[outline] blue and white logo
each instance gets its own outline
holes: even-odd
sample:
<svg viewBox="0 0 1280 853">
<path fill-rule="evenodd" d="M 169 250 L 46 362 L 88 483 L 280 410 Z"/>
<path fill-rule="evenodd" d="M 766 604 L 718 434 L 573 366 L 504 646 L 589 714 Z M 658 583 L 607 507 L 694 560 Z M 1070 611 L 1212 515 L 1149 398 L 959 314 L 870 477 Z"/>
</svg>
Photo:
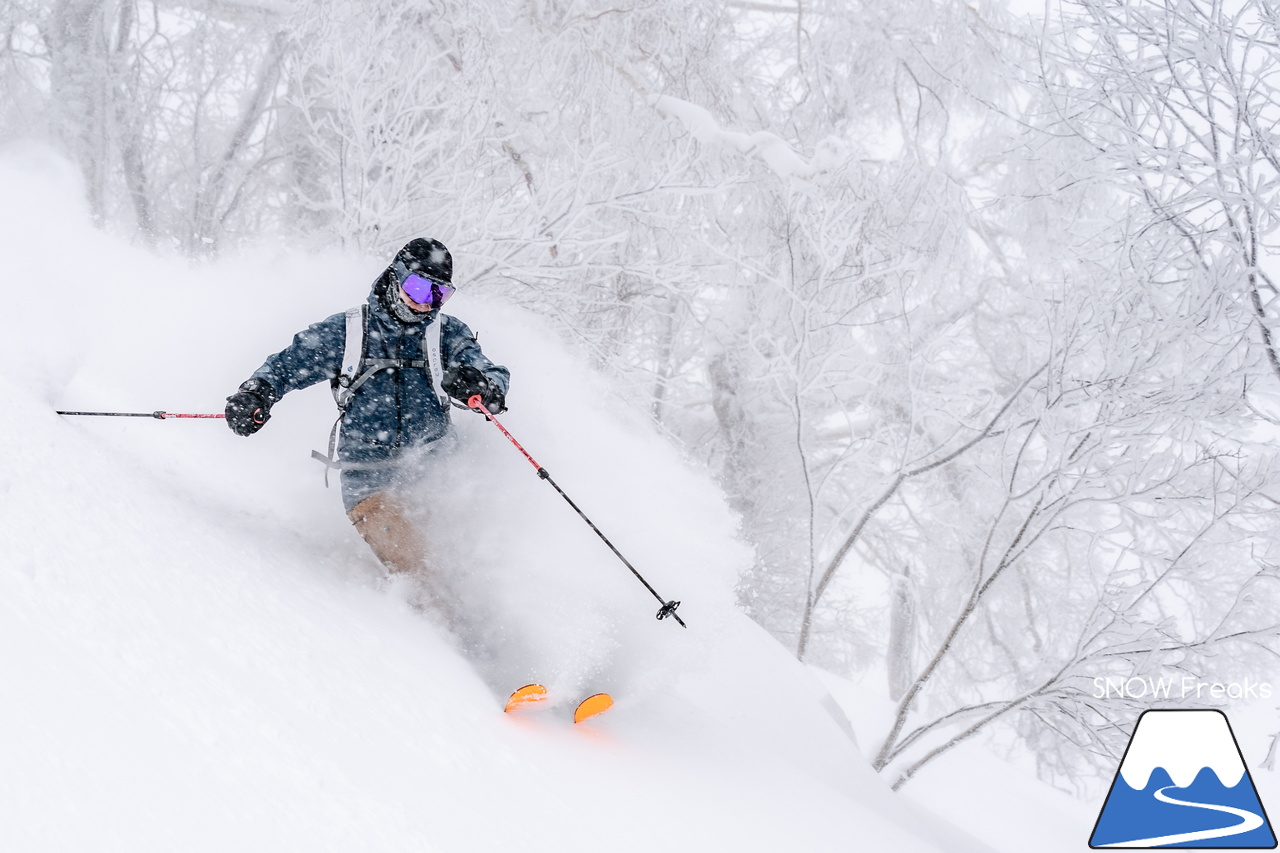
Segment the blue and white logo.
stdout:
<svg viewBox="0 0 1280 853">
<path fill-rule="evenodd" d="M 1090 839 L 1090 848 L 1161 848 L 1165 847 L 1275 849 L 1277 842 L 1225 714 L 1215 710 L 1148 710 L 1141 715 Z"/>
</svg>

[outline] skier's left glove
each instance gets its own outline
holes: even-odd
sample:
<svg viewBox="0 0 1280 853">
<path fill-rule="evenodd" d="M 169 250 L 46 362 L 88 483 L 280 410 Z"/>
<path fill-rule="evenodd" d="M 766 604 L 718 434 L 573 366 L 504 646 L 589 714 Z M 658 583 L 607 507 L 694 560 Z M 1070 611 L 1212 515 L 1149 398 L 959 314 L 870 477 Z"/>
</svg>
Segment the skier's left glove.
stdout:
<svg viewBox="0 0 1280 853">
<path fill-rule="evenodd" d="M 486 409 L 492 414 L 500 414 L 506 411 L 505 402 L 505 394 L 501 386 L 493 382 L 478 369 L 470 365 L 460 365 L 447 371 L 441 386 L 449 396 L 465 404 L 473 396 L 479 394 Z"/>
</svg>

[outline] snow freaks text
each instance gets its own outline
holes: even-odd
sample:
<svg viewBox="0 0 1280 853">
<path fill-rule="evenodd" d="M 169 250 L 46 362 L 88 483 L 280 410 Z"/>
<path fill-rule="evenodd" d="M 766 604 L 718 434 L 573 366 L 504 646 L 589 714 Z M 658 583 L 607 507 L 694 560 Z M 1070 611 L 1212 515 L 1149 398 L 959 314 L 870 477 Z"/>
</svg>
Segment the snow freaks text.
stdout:
<svg viewBox="0 0 1280 853">
<path fill-rule="evenodd" d="M 1099 699 L 1107 698 L 1196 699 L 1267 699 L 1272 697 L 1273 689 L 1270 683 L 1253 681 L 1247 678 L 1240 682 L 1208 682 L 1191 676 L 1159 678 L 1134 676 L 1129 678 L 1117 677 L 1095 677 L 1093 697 Z"/>
</svg>

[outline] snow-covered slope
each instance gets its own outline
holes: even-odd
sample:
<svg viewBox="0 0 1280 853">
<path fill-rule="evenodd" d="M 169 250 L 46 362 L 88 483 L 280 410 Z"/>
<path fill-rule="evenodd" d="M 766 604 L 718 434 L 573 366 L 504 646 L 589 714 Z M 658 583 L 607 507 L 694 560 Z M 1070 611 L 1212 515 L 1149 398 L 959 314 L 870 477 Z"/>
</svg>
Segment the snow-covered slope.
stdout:
<svg viewBox="0 0 1280 853">
<path fill-rule="evenodd" d="M 89 226 L 65 167 L 35 150 L 0 159 L 0 399 L 0 850 L 378 850 L 610 849 L 977 851 L 985 848 L 887 789 L 862 759 L 843 716 L 816 679 L 732 608 L 732 578 L 746 556 L 716 488 L 604 394 L 595 378 L 518 307 L 459 297 L 450 307 L 480 332 L 483 345 L 515 374 L 508 424 L 664 594 L 683 599 L 688 630 L 652 619 L 656 604 L 489 424 L 460 412 L 462 447 L 426 488 L 434 510 L 423 520 L 442 568 L 436 582 L 471 615 L 453 634 L 442 629 L 409 583 L 386 581 L 307 454 L 324 443 L 333 412 L 325 388 L 287 397 L 261 435 L 241 440 L 216 421 L 60 418 L 54 408 L 220 412 L 223 397 L 298 328 L 360 300 L 379 260 L 272 250 L 202 267 L 133 249 Z M 533 678 L 548 682 L 558 702 L 519 716 L 500 713 L 502 694 Z M 572 701 L 599 688 L 616 693 L 615 711 L 581 727 L 567 721 Z"/>
</svg>

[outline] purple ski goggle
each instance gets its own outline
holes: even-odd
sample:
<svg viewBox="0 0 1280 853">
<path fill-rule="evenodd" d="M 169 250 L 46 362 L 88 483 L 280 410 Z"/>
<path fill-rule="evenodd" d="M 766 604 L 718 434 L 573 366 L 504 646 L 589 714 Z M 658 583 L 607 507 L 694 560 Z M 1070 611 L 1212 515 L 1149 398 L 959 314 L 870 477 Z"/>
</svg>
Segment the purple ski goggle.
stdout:
<svg viewBox="0 0 1280 853">
<path fill-rule="evenodd" d="M 417 273 L 410 273 L 404 280 L 401 286 L 404 292 L 416 303 L 422 305 L 432 304 L 441 305 L 453 295 L 456 289 L 450 285 L 432 280 Z"/>
</svg>

